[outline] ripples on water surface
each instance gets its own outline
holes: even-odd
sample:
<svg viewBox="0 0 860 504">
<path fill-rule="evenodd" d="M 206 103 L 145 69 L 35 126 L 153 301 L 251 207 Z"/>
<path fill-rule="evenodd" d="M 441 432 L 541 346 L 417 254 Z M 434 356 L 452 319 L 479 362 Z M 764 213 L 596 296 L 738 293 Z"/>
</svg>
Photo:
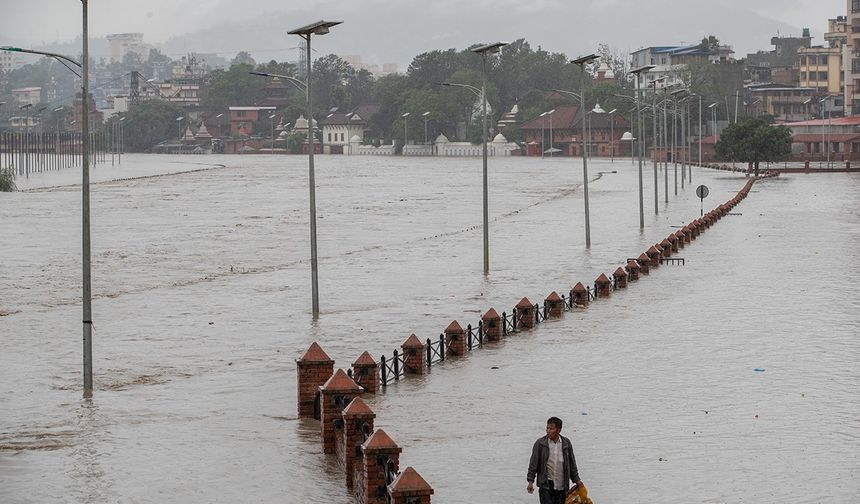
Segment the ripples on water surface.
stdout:
<svg viewBox="0 0 860 504">
<path fill-rule="evenodd" d="M 636 170 L 626 161 L 593 163 L 591 191 L 593 247 L 584 252 L 579 160 L 490 159 L 491 277 L 481 275 L 480 159 L 318 158 L 321 319 L 313 324 L 309 311 L 306 162 L 303 157 L 162 157 L 129 155 L 120 171 L 101 166 L 93 172 L 93 258 L 96 395 L 91 405 L 80 402 L 80 193 L 72 170 L 20 183 L 28 192 L 1 194 L 0 310 L 17 313 L 0 318 L 0 487 L 4 502 L 349 502 L 334 460 L 322 456 L 317 424 L 295 418 L 295 359 L 315 339 L 344 367 L 366 349 L 375 355 L 392 351 L 411 333 L 433 338 L 454 318 L 469 324 L 490 306 L 507 311 L 524 295 L 535 301 L 617 267 L 698 214 L 698 201 L 689 187 L 663 205 L 655 218 L 651 167 L 646 170 L 646 230 L 639 234 Z M 537 502 L 523 490 L 529 449 L 549 415 L 561 416 L 574 442 L 582 476 L 597 502 L 756 502 L 857 502 L 860 498 L 860 348 L 855 266 L 860 260 L 860 176 L 786 176 L 758 183 L 748 199 L 682 253 L 686 267 L 663 266 L 633 287 L 593 306 L 438 367 L 428 376 L 407 380 L 368 400 L 382 426 L 404 449 L 401 465 L 413 465 L 436 489 L 434 502 Z M 741 176 L 695 169 L 693 184 L 711 187 L 710 207 L 729 199 L 746 181 Z M 119 182 L 109 179 L 168 174 Z"/>
</svg>

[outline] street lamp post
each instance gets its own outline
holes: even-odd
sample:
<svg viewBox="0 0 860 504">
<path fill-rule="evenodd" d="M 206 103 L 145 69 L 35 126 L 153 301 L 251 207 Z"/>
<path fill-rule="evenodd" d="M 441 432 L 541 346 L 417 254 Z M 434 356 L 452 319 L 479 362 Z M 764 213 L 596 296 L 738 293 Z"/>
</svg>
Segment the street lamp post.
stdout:
<svg viewBox="0 0 860 504">
<path fill-rule="evenodd" d="M 554 152 L 554 147 L 553 124 L 553 115 L 556 109 L 553 109 L 546 113 L 549 117 L 550 123 L 550 129 L 549 127 L 550 132 L 549 139 L 550 145 L 549 152 L 552 159 Z"/>
<path fill-rule="evenodd" d="M 636 89 L 637 93 L 636 98 L 637 123 L 639 134 L 641 138 L 638 151 L 639 157 L 638 169 L 639 181 L 639 205 L 640 229 L 644 229 L 644 205 L 643 182 L 643 166 L 644 144 L 644 129 L 642 120 L 641 107 L 642 96 L 641 95 L 641 82 L 642 74 L 654 68 L 654 65 L 646 65 L 631 70 L 631 72 L 636 78 Z"/>
<path fill-rule="evenodd" d="M 487 148 L 487 103 L 486 88 L 487 74 L 486 69 L 487 55 L 497 53 L 508 43 L 504 42 L 497 42 L 473 48 L 471 51 L 481 56 L 482 62 L 482 85 L 481 89 L 482 103 L 482 144 L 483 166 L 483 258 L 484 274 L 489 275 L 489 242 L 488 219 L 488 180 L 487 159 L 488 155 Z"/>
<path fill-rule="evenodd" d="M 312 66 L 311 43 L 312 35 L 324 35 L 329 33 L 331 28 L 342 23 L 341 21 L 320 21 L 288 32 L 291 35 L 298 35 L 306 41 L 306 79 L 305 86 L 308 123 L 308 155 L 309 187 L 310 230 L 311 252 L 312 300 L 312 315 L 314 319 L 319 318 L 318 268 L 315 191 L 314 146 L 313 115 L 311 85 L 311 70 Z"/>
<path fill-rule="evenodd" d="M 92 345 L 92 303 L 91 280 L 91 253 L 89 171 L 90 167 L 89 150 L 89 107 L 88 98 L 89 90 L 88 73 L 89 69 L 88 32 L 88 0 L 81 0 L 82 6 L 82 110 L 82 213 L 82 249 L 83 283 L 82 287 L 83 295 L 83 350 L 84 398 L 91 398 L 93 394 Z"/>
<path fill-rule="evenodd" d="M 181 116 L 174 119 L 177 121 L 178 127 L 178 142 L 181 143 L 182 137 L 182 123 L 183 117 Z"/>
<path fill-rule="evenodd" d="M 539 115 L 541 119 L 541 159 L 543 159 L 545 155 L 545 121 L 544 117 L 546 116 L 548 112 L 544 112 Z"/>
<path fill-rule="evenodd" d="M 587 79 L 584 66 L 599 58 L 596 54 L 592 54 L 572 60 L 572 63 L 578 65 L 580 69 L 582 81 L 580 95 L 579 93 L 581 116 L 581 143 L 583 163 L 583 180 L 584 196 L 585 216 L 586 248 L 590 248 L 591 243 L 590 232 L 589 198 L 588 187 L 587 153 L 585 149 L 585 96 Z"/>
<path fill-rule="evenodd" d="M 401 150 L 401 155 L 405 155 L 406 146 L 408 139 L 407 133 L 408 133 L 407 127 L 408 123 L 408 118 L 411 114 L 407 112 L 401 115 L 404 125 L 404 141 L 403 146 Z"/>
<path fill-rule="evenodd" d="M 428 120 L 430 114 L 432 114 L 428 111 L 427 111 L 422 114 L 422 116 L 424 120 L 424 144 L 427 145 L 428 143 Z"/>
<path fill-rule="evenodd" d="M 657 149 L 658 145 L 657 138 L 657 110 L 656 91 L 658 83 L 664 81 L 667 77 L 659 77 L 648 84 L 652 87 L 652 141 L 654 181 L 654 203 L 655 215 L 659 215 L 659 209 L 658 204 L 659 200 L 658 187 L 658 172 Z"/>
<path fill-rule="evenodd" d="M 618 108 L 613 109 L 607 113 L 609 117 L 610 125 L 610 146 L 611 162 L 614 163 L 614 147 L 615 143 L 614 134 L 614 115 Z"/>
<path fill-rule="evenodd" d="M 270 154 L 274 155 L 275 142 L 274 129 L 274 119 L 276 115 L 274 113 L 269 116 L 270 121 L 271 139 L 270 149 L 271 147 Z"/>
<path fill-rule="evenodd" d="M 666 156 L 664 162 L 664 203 L 668 203 L 668 155 L 670 142 L 668 136 L 668 106 L 669 100 L 664 98 L 663 103 L 663 129 L 662 127 L 663 135 L 663 145 Z M 674 159 L 674 153 L 673 155 L 673 161 Z"/>
</svg>

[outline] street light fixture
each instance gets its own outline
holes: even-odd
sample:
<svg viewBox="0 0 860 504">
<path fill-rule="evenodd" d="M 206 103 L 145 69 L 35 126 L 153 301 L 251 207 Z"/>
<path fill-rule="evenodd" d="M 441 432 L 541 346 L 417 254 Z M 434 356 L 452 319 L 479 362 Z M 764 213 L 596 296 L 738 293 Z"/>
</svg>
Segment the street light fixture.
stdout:
<svg viewBox="0 0 860 504">
<path fill-rule="evenodd" d="M 174 119 L 177 121 L 178 127 L 178 137 L 180 143 L 182 139 L 182 136 L 181 121 L 185 118 L 181 116 Z"/>
<path fill-rule="evenodd" d="M 570 62 L 579 66 L 582 80 L 581 85 L 581 91 L 579 95 L 580 101 L 581 118 L 582 122 L 580 125 L 581 133 L 581 146 L 583 157 L 583 187 L 585 214 L 586 248 L 590 248 L 591 243 L 590 232 L 589 198 L 588 187 L 587 154 L 585 150 L 585 95 L 587 79 L 586 80 L 585 65 L 591 63 L 599 58 L 596 54 L 591 54 L 574 59 Z"/>
<path fill-rule="evenodd" d="M 643 133 L 644 131 L 641 113 L 641 82 L 642 74 L 654 68 L 656 65 L 645 65 L 640 67 L 635 68 L 630 71 L 636 78 L 636 89 L 637 93 L 636 98 L 637 123 L 640 136 L 644 137 Z M 643 166 L 644 142 L 640 141 L 639 146 L 639 198 L 640 229 L 644 229 L 644 211 L 643 188 Z"/>
<path fill-rule="evenodd" d="M 509 44 L 501 41 L 479 46 L 471 49 L 471 51 L 481 56 L 482 62 L 482 85 L 481 89 L 482 105 L 482 144 L 483 166 L 483 250 L 484 274 L 489 275 L 489 242 L 488 219 L 488 200 L 487 137 L 488 132 L 487 117 L 487 103 L 486 88 L 487 74 L 486 69 L 487 55 L 492 54 L 499 53 L 504 46 Z"/>
</svg>

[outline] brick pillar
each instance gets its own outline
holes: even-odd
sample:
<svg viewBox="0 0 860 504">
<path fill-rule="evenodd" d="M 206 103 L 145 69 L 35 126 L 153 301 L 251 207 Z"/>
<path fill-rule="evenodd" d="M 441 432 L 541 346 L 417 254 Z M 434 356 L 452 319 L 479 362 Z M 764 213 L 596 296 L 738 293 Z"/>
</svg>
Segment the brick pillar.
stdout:
<svg viewBox="0 0 860 504">
<path fill-rule="evenodd" d="M 388 488 L 393 504 L 431 504 L 431 496 L 434 492 L 433 488 L 411 467 L 408 467 L 398 475 Z"/>
<path fill-rule="evenodd" d="M 402 450 L 382 429 L 377 429 L 365 443 L 361 446 L 363 454 L 364 475 L 361 488 L 356 486 L 355 491 L 358 496 L 364 496 L 363 504 L 387 504 L 385 474 L 385 459 L 391 461 L 395 472 L 399 471 L 399 456 Z"/>
<path fill-rule="evenodd" d="M 296 360 L 297 368 L 297 404 L 299 417 L 315 417 L 315 399 L 317 395 L 319 386 L 326 382 L 334 372 L 334 362 L 315 341 L 308 349 L 301 358 Z"/>
<path fill-rule="evenodd" d="M 646 253 L 641 253 L 637 259 L 637 262 L 640 267 L 640 273 L 644 275 L 649 275 L 650 271 L 650 267 L 651 259 Z"/>
<path fill-rule="evenodd" d="M 595 281 L 595 288 L 597 292 L 597 297 L 610 297 L 610 290 L 611 282 L 605 274 L 601 273 L 601 274 Z"/>
<path fill-rule="evenodd" d="M 588 292 L 585 286 L 580 282 L 579 282 L 571 289 L 570 294 L 571 299 L 574 306 L 584 307 L 589 304 L 589 299 Z"/>
<path fill-rule="evenodd" d="M 456 355 L 461 356 L 466 354 L 466 344 L 465 331 L 455 319 L 444 331 L 447 349 L 447 358 Z"/>
<path fill-rule="evenodd" d="M 321 413 L 320 421 L 324 453 L 335 453 L 335 437 L 336 427 L 335 420 L 342 420 L 342 410 L 356 397 L 360 396 L 364 390 L 351 379 L 342 369 L 338 369 L 319 389 L 320 393 Z"/>
<path fill-rule="evenodd" d="M 641 268 L 638 262 L 632 260 L 627 262 L 626 270 L 630 273 L 630 277 L 631 281 L 638 281 L 640 273 Z M 647 255 L 646 258 L 647 260 Z"/>
<path fill-rule="evenodd" d="M 677 253 L 678 252 L 678 248 L 677 237 L 673 234 L 669 234 L 666 239 L 669 243 L 671 247 L 671 249 L 673 253 Z"/>
<path fill-rule="evenodd" d="M 425 374 L 425 344 L 419 340 L 415 334 L 412 334 L 401 346 L 404 358 L 404 374 Z"/>
<path fill-rule="evenodd" d="M 684 235 L 684 237 L 685 243 L 689 243 L 693 240 L 692 239 L 693 232 L 689 225 L 681 229 Z"/>
<path fill-rule="evenodd" d="M 372 394 L 377 393 L 379 385 L 379 365 L 366 350 L 352 365 L 353 369 L 353 379 L 363 388 L 365 393 Z"/>
<path fill-rule="evenodd" d="M 613 274 L 613 277 L 616 283 L 617 288 L 627 288 L 627 273 L 622 267 L 618 267 Z"/>
<path fill-rule="evenodd" d="M 343 450 L 338 452 L 338 459 L 345 472 L 347 488 L 353 488 L 356 463 L 361 464 L 363 463 L 361 458 L 356 457 L 356 452 L 365 440 L 365 433 L 370 434 L 374 429 L 375 414 L 360 397 L 355 397 L 342 412 L 343 421 L 342 436 L 342 442 L 338 445 Z"/>
<path fill-rule="evenodd" d="M 501 318 L 494 308 L 490 308 L 482 317 L 482 325 L 485 341 L 496 341 L 500 340 L 503 332 L 502 329 L 502 322 Z"/>
<path fill-rule="evenodd" d="M 646 252 L 650 263 L 650 267 L 654 268 L 659 267 L 660 261 L 659 263 L 662 253 L 662 247 L 658 248 L 656 245 L 649 248 Z"/>
<path fill-rule="evenodd" d="M 663 257 L 671 257 L 673 251 L 673 247 L 671 241 L 665 238 L 660 244 L 662 248 L 662 253 L 661 253 Z"/>
<path fill-rule="evenodd" d="M 532 328 L 535 324 L 535 318 L 534 305 L 525 296 L 516 306 L 517 319 L 516 321 L 518 326 L 522 328 Z"/>
<path fill-rule="evenodd" d="M 553 291 L 545 300 L 547 306 L 548 316 L 554 318 L 561 317 L 564 310 L 564 301 L 557 292 Z"/>
<path fill-rule="evenodd" d="M 677 242 L 677 246 L 679 249 L 684 248 L 685 244 L 685 242 L 684 233 L 680 230 L 674 233 L 675 238 L 676 236 Z"/>
</svg>

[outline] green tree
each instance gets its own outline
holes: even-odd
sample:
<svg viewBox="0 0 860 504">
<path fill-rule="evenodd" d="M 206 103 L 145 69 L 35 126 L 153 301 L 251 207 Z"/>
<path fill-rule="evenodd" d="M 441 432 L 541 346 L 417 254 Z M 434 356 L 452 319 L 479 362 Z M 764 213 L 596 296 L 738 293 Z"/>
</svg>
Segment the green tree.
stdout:
<svg viewBox="0 0 860 504">
<path fill-rule="evenodd" d="M 244 51 L 240 51 L 231 61 L 231 66 L 242 65 L 248 65 L 255 66 L 256 64 L 255 60 L 251 56 L 248 52 Z"/>
<path fill-rule="evenodd" d="M 177 105 L 164 100 L 147 100 L 133 107 L 127 112 L 124 127 L 124 138 L 126 149 L 133 152 L 144 152 L 160 142 L 175 137 L 178 133 L 176 117 L 185 116 L 184 110 Z"/>
<path fill-rule="evenodd" d="M 716 145 L 716 152 L 720 159 L 753 163 L 756 177 L 759 173 L 759 164 L 763 161 L 767 162 L 780 161 L 788 158 L 791 153 L 791 130 L 783 125 L 774 126 L 758 118 L 751 118 L 731 125 L 722 132 L 719 140 Z"/>
<path fill-rule="evenodd" d="M 712 35 L 707 35 L 709 36 L 704 37 L 700 43 L 698 48 L 708 51 L 718 49 L 720 46 L 720 40 L 716 36 Z"/>
<path fill-rule="evenodd" d="M 211 109 L 224 109 L 230 106 L 248 106 L 256 104 L 265 95 L 263 90 L 268 83 L 266 79 L 249 74 L 256 68 L 248 64 L 232 65 L 228 70 L 217 70 L 211 73 L 209 83 L 202 93 L 201 104 L 205 107 Z"/>
</svg>

